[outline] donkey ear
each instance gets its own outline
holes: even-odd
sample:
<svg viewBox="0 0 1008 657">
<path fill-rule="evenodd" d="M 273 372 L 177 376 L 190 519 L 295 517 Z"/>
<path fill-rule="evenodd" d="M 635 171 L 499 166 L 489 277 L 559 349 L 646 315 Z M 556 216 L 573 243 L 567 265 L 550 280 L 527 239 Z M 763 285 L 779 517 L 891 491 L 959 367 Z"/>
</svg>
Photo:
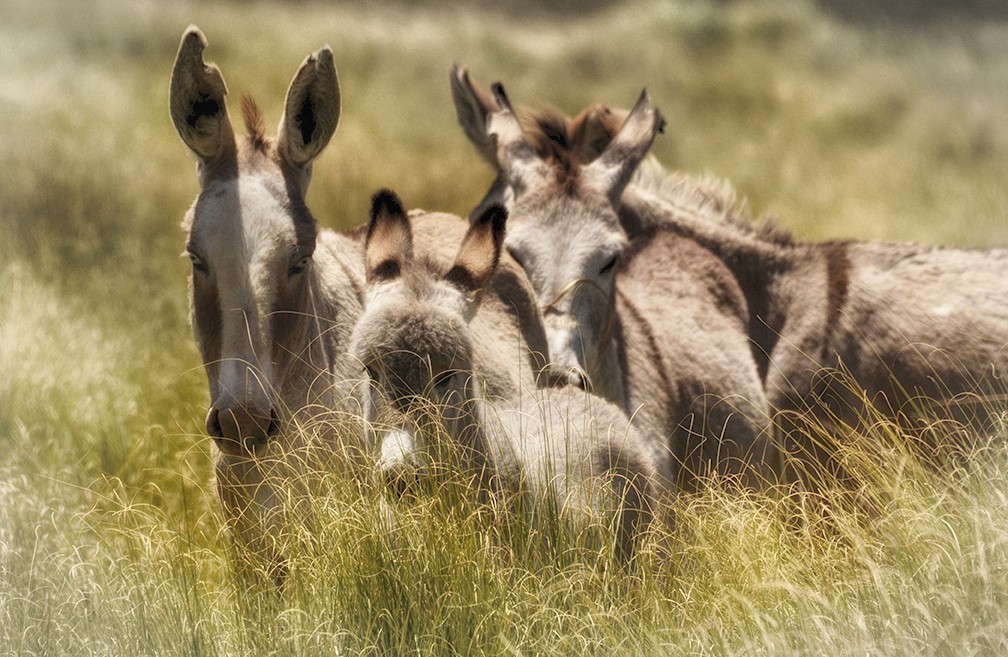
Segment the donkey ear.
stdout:
<svg viewBox="0 0 1008 657">
<path fill-rule="evenodd" d="M 494 205 L 500 205 L 506 208 L 511 207 L 514 201 L 514 194 L 507 176 L 501 171 L 497 176 L 484 196 L 473 210 L 469 213 L 468 220 L 471 225 L 477 223 L 484 214 Z"/>
<path fill-rule="evenodd" d="M 204 63 L 203 52 L 207 45 L 206 37 L 195 25 L 191 25 L 183 34 L 171 76 L 169 97 L 170 113 L 174 125 L 181 139 L 200 159 L 201 178 L 205 178 L 207 171 L 226 161 L 235 161 L 235 139 L 225 102 L 227 90 L 222 74 L 216 65 Z"/>
<path fill-rule="evenodd" d="M 584 170 L 584 175 L 598 189 L 606 193 L 614 205 L 618 205 L 623 191 L 635 171 L 647 153 L 657 134 L 664 129 L 665 121 L 660 112 L 650 107 L 649 96 L 646 89 L 641 94 L 640 98 L 611 142 L 601 155 Z"/>
<path fill-rule="evenodd" d="M 500 108 L 487 117 L 487 133 L 494 142 L 497 163 L 514 199 L 519 198 L 526 189 L 544 180 L 547 174 L 547 166 L 527 138 L 512 108 L 502 84 L 498 82 L 491 85 L 495 100 Z"/>
<path fill-rule="evenodd" d="M 284 112 L 278 131 L 278 151 L 285 162 L 297 169 L 305 169 L 329 142 L 337 128 L 341 111 L 341 91 L 332 51 L 328 45 L 305 58 L 288 89 Z"/>
<path fill-rule="evenodd" d="M 407 215 L 399 198 L 391 190 L 381 190 L 373 196 L 369 225 L 365 241 L 366 276 L 368 283 L 394 279 L 400 275 L 404 264 L 411 259 L 413 254 L 412 233 Z"/>
<path fill-rule="evenodd" d="M 471 224 L 461 244 L 453 265 L 443 278 L 473 300 L 470 312 L 474 312 L 482 291 L 498 264 L 505 235 L 507 212 L 505 208 L 499 205 L 492 205 Z"/>
<path fill-rule="evenodd" d="M 499 168 L 496 155 L 496 146 L 487 131 L 487 116 L 500 109 L 493 97 L 485 90 L 480 88 L 471 78 L 466 68 L 453 64 L 450 73 L 450 83 L 452 96 L 458 120 L 464 132 L 482 157 L 496 168 Z"/>
</svg>

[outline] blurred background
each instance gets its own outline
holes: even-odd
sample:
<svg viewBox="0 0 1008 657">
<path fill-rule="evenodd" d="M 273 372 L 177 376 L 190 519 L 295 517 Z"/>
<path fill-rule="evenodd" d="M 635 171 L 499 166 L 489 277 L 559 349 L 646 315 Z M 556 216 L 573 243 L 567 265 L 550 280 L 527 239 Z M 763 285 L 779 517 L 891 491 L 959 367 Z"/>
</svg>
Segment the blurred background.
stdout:
<svg viewBox="0 0 1008 657">
<path fill-rule="evenodd" d="M 245 92 L 258 99 L 272 126 L 279 121 L 286 87 L 305 55 L 330 43 L 343 85 L 343 117 L 338 132 L 316 166 L 308 203 L 324 226 L 341 229 L 362 223 L 373 190 L 391 186 L 413 207 L 467 214 L 493 178 L 457 127 L 447 81 L 451 63 L 464 64 L 483 85 L 500 79 L 515 104 L 556 107 L 570 114 L 595 101 L 628 107 L 645 85 L 669 122 L 653 151 L 670 168 L 728 179 L 752 215 L 771 215 L 802 239 L 883 239 L 978 247 L 1008 245 L 1008 3 L 992 0 L 700 0 L 553 1 L 515 0 L 448 1 L 164 2 L 160 0 L 2 0 L 0 11 L 0 549 L 4 554 L 0 599 L 24 589 L 38 544 L 73 551 L 109 538 L 125 505 L 145 504 L 155 525 L 213 546 L 218 539 L 208 442 L 202 428 L 208 391 L 187 323 L 185 258 L 179 222 L 198 191 L 193 161 L 168 120 L 168 79 L 180 36 L 191 22 L 201 27 L 210 42 L 205 56 L 220 65 L 229 86 L 232 115 Z"/>
</svg>

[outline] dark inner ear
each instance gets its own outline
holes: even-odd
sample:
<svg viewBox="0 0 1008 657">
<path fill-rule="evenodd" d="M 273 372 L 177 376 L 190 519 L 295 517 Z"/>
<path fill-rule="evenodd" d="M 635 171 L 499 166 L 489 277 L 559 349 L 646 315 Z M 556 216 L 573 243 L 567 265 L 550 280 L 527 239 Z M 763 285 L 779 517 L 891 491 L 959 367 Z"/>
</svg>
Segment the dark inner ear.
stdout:
<svg viewBox="0 0 1008 657">
<path fill-rule="evenodd" d="M 456 287 L 463 290 L 469 291 L 473 291 L 479 286 L 479 282 L 473 273 L 464 264 L 454 264 L 444 276 L 444 280 Z"/>
<path fill-rule="evenodd" d="M 412 232 L 408 218 L 399 198 L 391 190 L 381 190 L 372 198 L 371 218 L 365 239 L 365 260 L 368 282 L 393 279 L 401 275 L 403 263 L 412 257 Z"/>
<path fill-rule="evenodd" d="M 309 94 L 304 100 L 298 113 L 295 118 L 301 133 L 302 143 L 306 145 L 310 143 L 316 131 L 317 120 L 313 100 Z"/>
<path fill-rule="evenodd" d="M 204 117 L 212 117 L 217 115 L 220 111 L 220 104 L 216 99 L 211 97 L 208 93 L 201 93 L 200 99 L 192 102 L 190 111 L 186 118 L 186 122 L 190 127 L 195 128 L 200 119 Z"/>
<path fill-rule="evenodd" d="M 373 280 L 378 281 L 390 280 L 398 277 L 401 272 L 401 265 L 398 260 L 389 258 L 376 265 L 369 273 Z"/>
<path fill-rule="evenodd" d="M 485 285 L 497 266 L 504 237 L 507 210 L 499 204 L 493 204 L 476 219 L 467 232 L 453 265 L 444 276 L 445 280 L 461 290 L 473 292 Z"/>
</svg>

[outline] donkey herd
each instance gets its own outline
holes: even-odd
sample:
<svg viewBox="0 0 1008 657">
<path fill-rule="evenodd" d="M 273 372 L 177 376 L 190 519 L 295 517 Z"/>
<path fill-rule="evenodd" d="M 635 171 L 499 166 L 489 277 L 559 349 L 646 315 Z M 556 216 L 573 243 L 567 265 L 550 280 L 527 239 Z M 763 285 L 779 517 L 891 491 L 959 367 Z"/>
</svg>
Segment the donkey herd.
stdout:
<svg viewBox="0 0 1008 657">
<path fill-rule="evenodd" d="M 170 82 L 170 116 L 182 140 L 197 158 L 200 193 L 184 219 L 189 257 L 191 324 L 209 381 L 211 402 L 205 428 L 216 444 L 215 469 L 220 500 L 237 541 L 270 560 L 290 490 L 280 490 L 321 446 L 357 454 L 393 495 L 448 457 L 482 499 L 517 491 L 573 514 L 609 519 L 618 555 L 629 559 L 640 531 L 652 521 L 671 522 L 670 498 L 703 482 L 720 482 L 739 491 L 816 487 L 814 472 L 841 467 L 813 436 L 831 426 L 841 438 L 867 417 L 888 417 L 909 431 L 933 418 L 952 418 L 965 436 L 989 432 L 1004 411 L 1008 346 L 1008 249 L 974 250 L 856 242 L 803 243 L 740 215 L 728 185 L 666 171 L 647 151 L 667 123 L 644 92 L 630 112 L 594 105 L 571 119 L 549 110 L 518 118 L 501 84 L 484 90 L 460 67 L 451 68 L 450 88 L 462 130 L 498 176 L 468 220 L 449 214 L 407 211 L 391 190 L 375 194 L 369 224 L 343 233 L 321 228 L 304 201 L 314 161 L 333 136 L 340 117 L 341 94 L 332 52 L 327 46 L 306 58 L 290 84 L 277 136 L 267 137 L 264 115 L 248 96 L 241 100 L 245 137 L 236 136 L 225 101 L 227 89 L 219 69 L 203 60 L 206 38 L 194 25 L 183 34 Z"/>
</svg>

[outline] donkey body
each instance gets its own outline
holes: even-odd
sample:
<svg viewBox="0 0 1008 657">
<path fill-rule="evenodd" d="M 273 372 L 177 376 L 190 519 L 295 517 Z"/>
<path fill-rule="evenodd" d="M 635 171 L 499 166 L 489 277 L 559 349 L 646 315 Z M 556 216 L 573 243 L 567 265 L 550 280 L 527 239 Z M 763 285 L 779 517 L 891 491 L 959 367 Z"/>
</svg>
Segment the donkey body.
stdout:
<svg viewBox="0 0 1008 657">
<path fill-rule="evenodd" d="M 461 124 L 482 155 L 498 169 L 498 179 L 478 209 L 495 200 L 510 200 L 512 218 L 506 246 L 523 265 L 542 306 L 549 341 L 551 365 L 615 402 L 642 421 L 642 428 L 667 438 L 673 473 L 680 482 L 691 487 L 693 474 L 707 470 L 743 475 L 749 485 L 761 485 L 777 461 L 771 439 L 769 406 L 750 347 L 746 301 L 738 283 L 724 263 L 703 246 L 655 222 L 629 232 L 619 219 L 623 190 L 663 124 L 662 116 L 648 107 L 645 95 L 614 139 L 582 117 L 569 124 L 553 118 L 544 119 L 537 139 L 530 138 L 519 124 L 498 84 L 493 97 L 474 84 L 463 70 L 453 70 L 452 87 Z"/>
<path fill-rule="evenodd" d="M 779 412 L 812 412 L 821 420 L 856 425 L 869 406 L 912 427 L 916 419 L 952 418 L 976 428 L 987 427 L 994 416 L 1003 412 L 1006 387 L 1002 378 L 1008 368 L 1008 249 L 969 249 L 845 241 L 806 244 L 735 219 L 728 203 L 708 203 L 706 212 L 683 211 L 702 197 L 676 177 L 653 167 L 625 194 L 625 204 L 646 223 L 657 222 L 708 247 L 729 268 L 742 289 L 750 309 L 749 332 L 771 404 Z"/>
<path fill-rule="evenodd" d="M 662 488 L 654 446 L 635 432 L 622 410 L 600 398 L 570 386 L 528 391 L 504 399 L 487 394 L 481 375 L 470 366 L 480 349 L 477 333 L 481 329 L 468 321 L 480 305 L 483 288 L 494 274 L 503 240 L 505 211 L 493 206 L 469 228 L 453 266 L 446 270 L 413 255 L 410 226 L 397 199 L 388 192 L 376 196 L 367 250 L 369 284 L 366 309 L 354 333 L 352 350 L 370 373 L 364 404 L 369 425 L 381 433 L 382 455 L 380 466 L 387 479 L 399 480 L 438 452 L 417 416 L 422 409 L 432 409 L 463 466 L 485 496 L 518 490 L 567 513 L 615 519 L 618 552 L 629 558 L 641 524 L 650 517 Z"/>
<path fill-rule="evenodd" d="M 1003 379 L 1008 365 L 1008 249 L 972 249 L 848 241 L 813 243 L 796 241 L 784 231 L 765 223 L 759 226 L 737 213 L 734 193 L 727 183 L 669 172 L 652 157 L 644 161 L 625 188 L 618 209 L 620 223 L 630 238 L 667 230 L 703 248 L 719 262 L 742 293 L 746 331 L 759 377 L 788 451 L 821 460 L 831 458 L 809 440 L 823 426 L 855 426 L 880 414 L 898 421 L 905 429 L 926 428 L 936 419 L 951 419 L 963 425 L 967 435 L 986 430 L 1005 412 L 1008 387 Z M 616 137 L 630 113 L 595 105 L 571 121 L 569 148 L 585 161 L 598 157 Z M 695 266 L 687 259 L 670 258 L 655 266 L 690 270 Z"/>
<path fill-rule="evenodd" d="M 205 426 L 218 447 L 214 452 L 217 489 L 234 537 L 268 562 L 280 562 L 274 542 L 288 494 L 275 488 L 281 480 L 292 484 L 310 463 L 309 441 L 316 435 L 326 447 L 355 450 L 365 447 L 356 390 L 363 376 L 357 363 L 345 353 L 352 329 L 361 312 L 364 289 L 363 230 L 340 233 L 321 229 L 304 202 L 313 160 L 329 142 L 339 120 L 340 89 L 331 51 L 327 46 L 305 59 L 291 84 L 276 140 L 266 136 L 263 115 L 249 98 L 241 103 L 248 137 L 236 138 L 225 103 L 226 87 L 218 67 L 203 61 L 206 38 L 193 26 L 184 33 L 170 82 L 171 119 L 183 141 L 197 157 L 200 193 L 183 221 L 192 268 L 190 283 L 191 325 L 208 377 L 211 401 Z M 490 334 L 495 347 L 479 365 L 491 388 L 508 395 L 535 380 L 547 347 L 535 304 L 521 271 L 505 266 L 489 291 L 480 322 L 496 327 Z M 451 215 L 415 213 L 417 241 L 428 246 L 433 257 L 452 258 L 442 245 L 444 233 L 462 235 L 466 223 Z"/>
</svg>

